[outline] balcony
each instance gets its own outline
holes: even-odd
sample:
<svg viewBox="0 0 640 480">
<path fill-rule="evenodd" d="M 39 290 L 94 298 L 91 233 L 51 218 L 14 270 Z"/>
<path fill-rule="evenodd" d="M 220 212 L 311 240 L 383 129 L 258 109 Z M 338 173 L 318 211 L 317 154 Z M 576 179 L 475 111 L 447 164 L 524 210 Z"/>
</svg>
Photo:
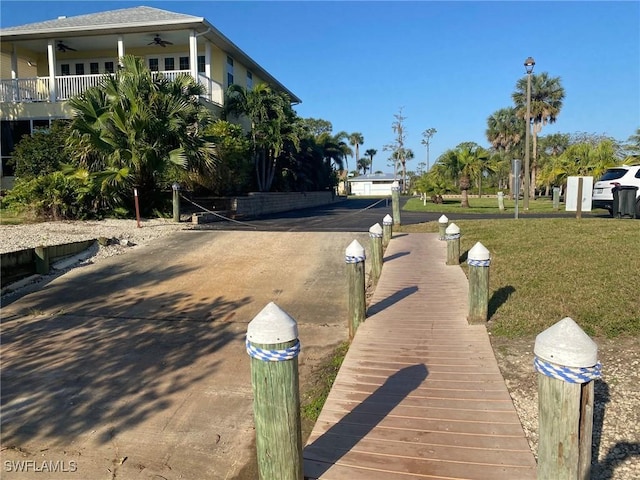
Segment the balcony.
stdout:
<svg viewBox="0 0 640 480">
<path fill-rule="evenodd" d="M 0 80 L 0 103 L 58 102 L 62 102 L 82 93 L 91 87 L 98 86 L 104 75 L 100 74 L 93 75 L 74 75 L 55 77 L 55 91 L 52 93 L 50 77 L 42 77 L 10 79 Z M 201 74 L 198 77 L 198 82 L 205 87 L 205 93 L 200 97 L 218 106 L 223 106 L 223 89 L 221 84 Z M 156 75 L 163 75 L 171 81 L 180 75 L 190 75 L 190 71 L 174 71 L 152 72 Z"/>
</svg>

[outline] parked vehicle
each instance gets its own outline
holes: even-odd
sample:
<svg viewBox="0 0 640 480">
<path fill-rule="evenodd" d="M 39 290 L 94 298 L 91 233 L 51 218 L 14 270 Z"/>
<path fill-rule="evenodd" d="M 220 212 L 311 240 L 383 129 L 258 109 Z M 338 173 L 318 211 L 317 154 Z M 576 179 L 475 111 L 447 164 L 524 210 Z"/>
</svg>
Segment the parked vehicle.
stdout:
<svg viewBox="0 0 640 480">
<path fill-rule="evenodd" d="M 593 187 L 592 202 L 593 208 L 606 208 L 613 216 L 613 202 L 614 196 L 613 194 L 614 188 L 627 187 L 637 187 L 636 193 L 635 212 L 636 218 L 640 218 L 640 165 L 624 165 L 607 169 L 601 178 L 596 181 Z"/>
</svg>

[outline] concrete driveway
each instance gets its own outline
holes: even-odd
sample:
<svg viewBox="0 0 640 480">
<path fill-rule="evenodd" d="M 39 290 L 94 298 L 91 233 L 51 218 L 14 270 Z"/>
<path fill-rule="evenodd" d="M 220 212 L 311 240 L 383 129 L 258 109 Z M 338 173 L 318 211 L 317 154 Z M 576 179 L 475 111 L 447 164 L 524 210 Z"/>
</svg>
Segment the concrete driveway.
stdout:
<svg viewBox="0 0 640 480">
<path fill-rule="evenodd" d="M 251 478 L 241 472 L 253 459 L 253 429 L 249 358 L 243 349 L 247 324 L 269 301 L 274 301 L 298 322 L 302 347 L 300 376 L 347 338 L 344 249 L 355 238 L 369 250 L 368 233 L 334 233 L 183 231 L 97 264 L 76 269 L 2 309 L 2 479 L 218 479 Z"/>
</svg>

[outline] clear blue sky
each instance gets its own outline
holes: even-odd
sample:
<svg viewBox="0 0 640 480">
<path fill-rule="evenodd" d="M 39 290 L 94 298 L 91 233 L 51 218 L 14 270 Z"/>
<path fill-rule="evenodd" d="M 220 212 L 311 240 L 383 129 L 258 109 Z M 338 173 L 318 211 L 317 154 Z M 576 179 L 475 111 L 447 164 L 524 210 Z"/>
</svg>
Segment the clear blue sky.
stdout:
<svg viewBox="0 0 640 480">
<path fill-rule="evenodd" d="M 536 58 L 535 72 L 559 76 L 567 94 L 556 124 L 543 128 L 542 134 L 583 132 L 606 134 L 624 142 L 640 125 L 640 1 L 608 2 L 577 1 L 533 2 L 331 1 L 316 2 L 236 1 L 20 1 L 2 0 L 0 6 L 2 27 L 119 8 L 143 5 L 204 17 L 303 100 L 296 108 L 300 116 L 326 119 L 333 123 L 333 131 L 362 132 L 365 142 L 360 152 L 372 147 L 379 152 L 374 159 L 374 170 L 392 171 L 382 146 L 393 141 L 392 123 L 401 106 L 406 117 L 407 146 L 415 151 L 415 160 L 408 165 L 414 171 L 418 163 L 426 161 L 426 149 L 421 143 L 421 132 L 431 127 L 438 129 L 431 141 L 430 155 L 431 165 L 442 152 L 466 140 L 489 146 L 485 136 L 486 118 L 498 109 L 512 105 L 511 94 L 519 77 L 525 76 L 523 62 L 529 56 Z"/>
</svg>

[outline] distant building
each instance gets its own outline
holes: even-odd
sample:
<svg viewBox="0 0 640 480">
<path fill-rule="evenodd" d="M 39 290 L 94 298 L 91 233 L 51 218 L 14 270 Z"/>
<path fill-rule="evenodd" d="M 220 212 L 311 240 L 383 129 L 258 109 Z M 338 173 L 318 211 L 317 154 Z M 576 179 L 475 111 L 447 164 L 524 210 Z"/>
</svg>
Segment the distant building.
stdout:
<svg viewBox="0 0 640 480">
<path fill-rule="evenodd" d="M 1 176 L 13 174 L 5 168 L 15 145 L 23 135 L 32 133 L 35 128 L 47 128 L 52 120 L 70 118 L 69 98 L 97 85 L 105 74 L 113 74 L 118 67 L 120 58 L 128 53 L 142 58 L 154 74 L 162 74 L 170 80 L 181 74 L 190 75 L 206 88 L 200 102 L 216 114 L 220 114 L 224 101 L 224 91 L 230 84 L 237 84 L 250 88 L 260 83 L 266 83 L 276 90 L 287 93 L 294 104 L 301 100 L 234 44 L 204 18 L 143 6 L 70 17 L 61 17 L 47 21 L 0 29 L 1 70 L 0 81 Z M 28 2 L 24 2 L 25 8 L 29 8 Z"/>
<path fill-rule="evenodd" d="M 351 195 L 362 196 L 390 196 L 393 190 L 391 190 L 393 183 L 396 179 L 393 174 L 369 174 L 361 176 L 352 177 L 347 180 L 348 181 Z M 400 187 L 402 184 L 402 179 L 397 179 Z"/>
</svg>

